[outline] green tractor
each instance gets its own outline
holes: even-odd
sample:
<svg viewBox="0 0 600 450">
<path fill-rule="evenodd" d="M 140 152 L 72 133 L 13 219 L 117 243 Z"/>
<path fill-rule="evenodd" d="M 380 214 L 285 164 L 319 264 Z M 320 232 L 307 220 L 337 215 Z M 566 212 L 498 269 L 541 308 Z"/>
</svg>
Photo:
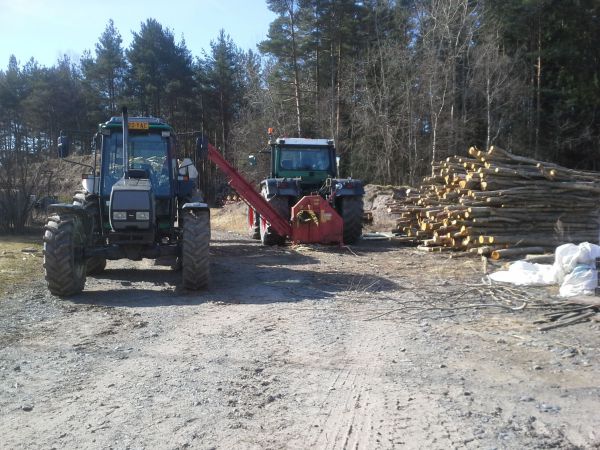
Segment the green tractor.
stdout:
<svg viewBox="0 0 600 450">
<path fill-rule="evenodd" d="M 206 203 L 202 203 L 196 185 L 197 172 L 191 160 L 185 159 L 179 165 L 176 158 L 176 136 L 172 128 L 161 119 L 150 117 L 135 117 L 130 120 L 124 107 L 123 114 L 99 125 L 94 142 L 94 165 L 83 178 L 84 189 L 76 193 L 71 204 L 56 204 L 49 207 L 51 214 L 45 227 L 44 242 L 44 268 L 48 288 L 52 294 L 63 297 L 74 295 L 83 290 L 87 276 L 104 271 L 107 260 L 128 259 L 137 261 L 143 258 L 170 260 L 173 266 L 182 268 L 183 286 L 188 289 L 201 289 L 209 283 L 210 211 Z M 59 141 L 59 156 L 66 157 L 69 153 L 69 143 L 62 135 Z"/>
<path fill-rule="evenodd" d="M 286 219 L 290 219 L 291 208 L 304 196 L 317 194 L 326 199 L 343 220 L 343 240 L 345 244 L 352 244 L 359 240 L 362 234 L 364 189 L 362 181 L 349 178 L 343 179 L 338 177 L 336 152 L 333 140 L 325 139 L 283 138 L 273 138 L 271 128 L 269 134 L 269 150 L 271 157 L 271 172 L 269 177 L 260 183 L 261 194 L 280 215 Z M 253 208 L 248 208 L 249 232 L 253 238 L 261 240 L 264 245 L 280 245 L 285 241 L 285 237 L 278 234 Z M 256 158 L 251 154 L 249 164 L 256 164 Z"/>
</svg>

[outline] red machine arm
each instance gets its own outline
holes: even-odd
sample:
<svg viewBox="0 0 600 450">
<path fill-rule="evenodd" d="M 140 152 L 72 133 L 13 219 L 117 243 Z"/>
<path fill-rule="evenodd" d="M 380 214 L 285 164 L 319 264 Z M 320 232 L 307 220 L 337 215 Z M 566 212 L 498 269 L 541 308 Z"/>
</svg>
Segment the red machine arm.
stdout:
<svg viewBox="0 0 600 450">
<path fill-rule="evenodd" d="M 291 237 L 292 233 L 292 229 L 288 218 L 282 218 L 274 208 L 255 190 L 253 186 L 244 179 L 225 159 L 214 146 L 208 143 L 208 158 L 217 165 L 222 172 L 227 176 L 229 183 L 243 199 L 263 217 L 264 217 L 279 235 Z"/>
</svg>

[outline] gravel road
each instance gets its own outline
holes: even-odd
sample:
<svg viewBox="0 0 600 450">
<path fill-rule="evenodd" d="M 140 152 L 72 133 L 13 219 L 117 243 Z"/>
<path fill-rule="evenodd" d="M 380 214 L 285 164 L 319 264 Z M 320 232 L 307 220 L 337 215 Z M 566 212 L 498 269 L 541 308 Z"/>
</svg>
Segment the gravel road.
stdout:
<svg viewBox="0 0 600 450">
<path fill-rule="evenodd" d="M 180 274 L 150 262 L 110 262 L 103 276 L 88 279 L 84 293 L 68 300 L 58 300 L 46 291 L 43 279 L 0 299 L 0 449 L 115 449 L 254 448 L 258 449 L 497 448 L 600 448 L 600 336 L 598 324 L 585 323 L 541 333 L 532 323 L 544 310 L 528 307 L 514 312 L 484 289 L 480 260 L 422 253 L 415 249 L 367 242 L 348 248 L 310 246 L 267 248 L 236 234 L 214 231 L 211 246 L 211 286 L 199 294 L 181 290 Z M 522 301 L 527 296 L 538 299 L 549 295 L 544 289 L 509 291 Z"/>
</svg>

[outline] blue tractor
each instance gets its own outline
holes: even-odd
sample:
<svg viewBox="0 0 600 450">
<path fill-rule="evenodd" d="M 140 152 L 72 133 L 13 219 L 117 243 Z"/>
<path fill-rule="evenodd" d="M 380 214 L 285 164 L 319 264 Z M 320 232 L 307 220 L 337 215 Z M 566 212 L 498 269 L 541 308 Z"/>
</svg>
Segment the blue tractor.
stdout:
<svg viewBox="0 0 600 450">
<path fill-rule="evenodd" d="M 71 204 L 56 204 L 49 207 L 50 214 L 44 233 L 44 268 L 48 288 L 52 294 L 63 297 L 82 292 L 88 274 L 98 274 L 104 270 L 107 260 L 126 259 L 169 259 L 182 268 L 183 286 L 189 289 L 200 289 L 208 284 L 209 272 L 210 211 L 206 203 L 202 203 L 196 187 L 197 172 L 189 159 L 179 164 L 176 157 L 176 136 L 173 129 L 161 119 L 150 117 L 129 117 L 124 107 L 123 114 L 99 125 L 95 140 L 95 164 L 83 180 L 84 189 L 76 193 Z M 69 141 L 63 137 L 59 141 L 59 156 L 66 157 L 69 153 Z"/>
</svg>

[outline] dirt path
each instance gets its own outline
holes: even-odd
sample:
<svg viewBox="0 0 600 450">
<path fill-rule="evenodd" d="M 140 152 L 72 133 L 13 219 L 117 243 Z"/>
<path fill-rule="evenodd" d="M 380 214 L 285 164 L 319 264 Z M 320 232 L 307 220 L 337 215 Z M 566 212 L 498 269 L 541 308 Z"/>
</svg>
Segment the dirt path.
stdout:
<svg viewBox="0 0 600 450">
<path fill-rule="evenodd" d="M 531 322 L 541 313 L 529 309 L 513 312 L 503 307 L 472 308 L 474 299 L 463 300 L 482 277 L 479 260 L 418 253 L 415 249 L 363 243 L 349 250 L 329 248 L 264 248 L 235 234 L 217 232 L 213 234 L 210 290 L 197 295 L 180 290 L 179 273 L 144 263 L 112 262 L 101 278 L 89 278 L 84 293 L 66 302 L 50 296 L 41 280 L 1 300 L 0 335 L 0 448 L 169 448 L 359 448 L 600 448 L 600 343 L 598 325 L 586 323 L 541 334 Z M 531 295 L 544 296 L 546 291 L 531 290 Z M 492 299 L 478 298 L 480 303 L 491 304 Z"/>
</svg>

